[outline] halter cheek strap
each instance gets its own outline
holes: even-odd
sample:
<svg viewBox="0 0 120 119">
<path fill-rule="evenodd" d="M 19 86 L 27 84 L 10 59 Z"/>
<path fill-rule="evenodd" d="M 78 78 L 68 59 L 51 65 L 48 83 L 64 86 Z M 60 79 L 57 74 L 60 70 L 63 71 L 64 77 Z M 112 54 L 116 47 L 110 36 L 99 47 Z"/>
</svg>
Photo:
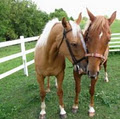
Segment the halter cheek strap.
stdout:
<svg viewBox="0 0 120 119">
<path fill-rule="evenodd" d="M 63 37 L 58 47 L 58 49 L 59 49 L 64 39 L 65 39 L 66 43 L 68 49 L 73 62 L 73 64 L 76 68 L 76 71 L 79 71 L 80 69 L 79 65 L 81 61 L 86 59 L 86 57 L 85 56 L 78 60 L 76 59 L 73 53 L 69 42 L 66 36 L 67 33 L 72 31 L 72 29 L 71 29 L 67 31 L 64 29 L 63 33 Z M 78 65 L 78 63 L 79 63 L 79 64 Z"/>
</svg>

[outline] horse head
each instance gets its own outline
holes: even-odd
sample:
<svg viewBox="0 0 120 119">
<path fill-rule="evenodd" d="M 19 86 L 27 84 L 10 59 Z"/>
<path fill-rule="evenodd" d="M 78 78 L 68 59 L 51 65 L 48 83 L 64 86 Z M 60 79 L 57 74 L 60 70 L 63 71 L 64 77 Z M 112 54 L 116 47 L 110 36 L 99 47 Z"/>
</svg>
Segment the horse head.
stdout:
<svg viewBox="0 0 120 119">
<path fill-rule="evenodd" d="M 85 56 L 86 50 L 86 48 L 82 33 L 82 32 L 79 25 L 82 17 L 81 14 L 77 17 L 79 18 L 75 21 L 71 21 L 67 22 L 65 18 L 62 19 L 63 32 L 63 36 L 62 40 L 60 44 L 60 52 L 61 52 L 73 63 L 74 67 L 75 70 L 79 72 L 79 74 L 86 70 L 87 63 L 84 56 Z"/>
<path fill-rule="evenodd" d="M 86 58 L 87 56 L 88 58 L 88 62 L 87 71 L 90 78 L 97 78 L 97 77 L 99 73 L 101 63 L 104 62 L 105 58 L 105 52 L 108 47 L 109 42 L 111 37 L 110 26 L 113 22 L 116 17 L 116 12 L 113 13 L 109 19 L 108 19 L 103 16 L 94 16 L 87 8 L 87 12 L 91 22 L 88 28 L 85 32 L 85 39 L 87 50 Z"/>
</svg>

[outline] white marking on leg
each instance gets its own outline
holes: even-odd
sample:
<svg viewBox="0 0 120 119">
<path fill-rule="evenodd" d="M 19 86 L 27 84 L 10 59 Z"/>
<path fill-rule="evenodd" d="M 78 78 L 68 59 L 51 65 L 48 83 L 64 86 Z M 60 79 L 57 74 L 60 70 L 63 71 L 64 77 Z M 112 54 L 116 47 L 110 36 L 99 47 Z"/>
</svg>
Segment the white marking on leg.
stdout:
<svg viewBox="0 0 120 119">
<path fill-rule="evenodd" d="M 46 109 L 46 107 L 44 100 L 41 104 L 41 110 L 40 115 L 42 115 L 46 114 L 45 107 Z"/>
<path fill-rule="evenodd" d="M 89 113 L 94 113 L 95 111 L 95 109 L 93 107 L 89 106 Z"/>
<path fill-rule="evenodd" d="M 58 106 L 60 107 L 60 115 L 62 115 L 66 114 L 66 112 L 62 106 Z"/>
<path fill-rule="evenodd" d="M 74 104 L 72 108 L 74 109 L 78 109 L 78 105 Z"/>
<path fill-rule="evenodd" d="M 55 78 L 55 87 L 58 88 L 57 78 Z"/>
<path fill-rule="evenodd" d="M 103 79 L 107 82 L 109 82 L 108 77 L 108 75 L 106 71 L 105 73 L 105 79 Z"/>
</svg>

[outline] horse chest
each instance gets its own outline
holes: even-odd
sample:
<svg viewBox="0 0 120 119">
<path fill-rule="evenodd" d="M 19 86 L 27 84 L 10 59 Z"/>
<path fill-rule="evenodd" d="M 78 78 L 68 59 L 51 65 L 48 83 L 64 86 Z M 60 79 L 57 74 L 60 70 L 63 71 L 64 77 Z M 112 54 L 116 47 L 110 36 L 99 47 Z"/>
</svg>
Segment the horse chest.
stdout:
<svg viewBox="0 0 120 119">
<path fill-rule="evenodd" d="M 55 61 L 52 63 L 47 63 L 49 62 L 45 63 L 36 65 L 36 67 L 37 73 L 38 71 L 40 75 L 41 74 L 45 76 L 51 76 L 58 75 L 63 69 L 64 71 L 65 65 L 64 59 L 63 61 L 62 58 L 60 62 L 56 61 Z"/>
<path fill-rule="evenodd" d="M 63 67 L 61 67 L 58 63 L 57 67 L 55 66 L 46 67 L 43 71 L 43 74 L 46 76 L 58 75 L 58 74 L 62 69 L 63 71 Z"/>
</svg>

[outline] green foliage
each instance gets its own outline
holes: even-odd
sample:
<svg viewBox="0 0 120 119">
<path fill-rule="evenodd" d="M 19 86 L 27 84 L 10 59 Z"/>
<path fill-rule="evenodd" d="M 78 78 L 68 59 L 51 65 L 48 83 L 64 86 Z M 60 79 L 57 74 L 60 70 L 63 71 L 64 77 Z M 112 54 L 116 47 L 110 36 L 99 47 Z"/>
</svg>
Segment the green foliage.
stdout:
<svg viewBox="0 0 120 119">
<path fill-rule="evenodd" d="M 111 26 L 111 32 L 114 33 L 120 33 L 120 20 L 116 19 Z"/>
<path fill-rule="evenodd" d="M 68 19 L 67 13 L 61 8 L 62 9 L 55 9 L 55 12 L 52 13 L 51 12 L 49 16 L 47 13 L 37 9 L 36 5 L 31 1 L 25 0 L 0 0 L 0 29 L 3 29 L 1 30 L 0 31 L 0 42 L 3 41 L 7 40 L 11 40 L 19 38 L 22 35 L 26 37 L 29 37 L 39 35 L 41 34 L 43 28 L 48 21 L 56 17 L 60 20 L 64 17 L 66 17 Z M 71 18 L 72 20 L 72 17 Z"/>
<path fill-rule="evenodd" d="M 50 13 L 49 18 L 50 19 L 52 19 L 56 17 L 57 18 L 61 21 L 63 17 L 67 18 L 68 19 L 67 13 L 61 8 L 62 9 L 54 9 L 56 10 L 52 13 Z"/>
<path fill-rule="evenodd" d="M 87 17 L 83 17 L 80 24 L 81 29 L 84 29 L 86 23 L 88 19 Z"/>
<path fill-rule="evenodd" d="M 48 20 L 48 14 L 37 9 L 36 5 L 30 1 L 26 0 L 0 0 L 0 29 L 3 29 L 0 32 L 0 41 L 15 39 L 20 37 L 20 35 L 24 35 L 26 37 L 39 35 L 42 31 L 43 28 L 45 24 Z"/>
</svg>

